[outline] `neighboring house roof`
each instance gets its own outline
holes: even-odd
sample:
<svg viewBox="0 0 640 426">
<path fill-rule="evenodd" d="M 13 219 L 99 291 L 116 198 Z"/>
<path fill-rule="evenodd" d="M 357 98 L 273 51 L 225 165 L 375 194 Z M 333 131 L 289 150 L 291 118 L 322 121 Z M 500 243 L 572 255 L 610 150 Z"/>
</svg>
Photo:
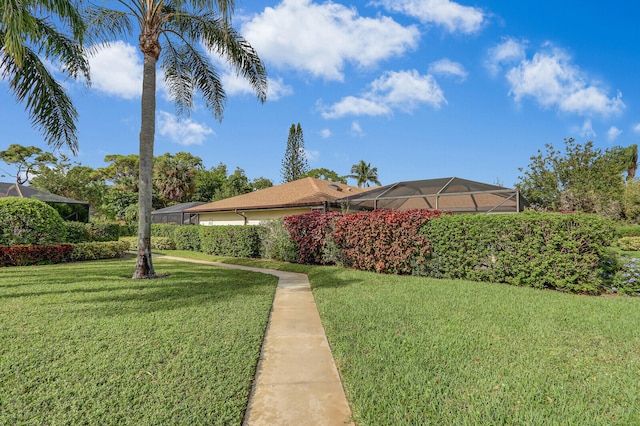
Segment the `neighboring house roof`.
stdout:
<svg viewBox="0 0 640 426">
<path fill-rule="evenodd" d="M 186 203 L 183 203 L 152 211 L 151 214 L 154 215 L 162 214 L 177 213 L 182 213 L 187 209 L 201 205 L 206 204 L 205 202 L 190 202 Z"/>
<path fill-rule="evenodd" d="M 455 177 L 401 182 L 381 187 L 377 187 L 363 194 L 355 194 L 336 201 L 353 210 L 393 209 L 398 210 L 421 209 L 431 209 L 446 210 L 454 212 L 465 212 L 504 213 L 521 211 L 528 204 L 520 195 L 517 190 Z"/>
<path fill-rule="evenodd" d="M 13 184 L 15 183 L 0 183 L 0 197 L 16 197 L 33 198 L 48 203 L 75 204 L 90 205 L 87 202 L 75 200 L 70 198 L 64 197 L 47 192 L 35 189 L 28 186 Z"/>
<path fill-rule="evenodd" d="M 191 208 L 184 211 L 188 213 L 219 212 L 241 210 L 257 210 L 321 206 L 326 202 L 332 202 L 347 195 L 361 193 L 371 189 L 353 187 L 345 184 L 326 181 L 319 179 L 309 177 L 271 187 Z"/>
</svg>

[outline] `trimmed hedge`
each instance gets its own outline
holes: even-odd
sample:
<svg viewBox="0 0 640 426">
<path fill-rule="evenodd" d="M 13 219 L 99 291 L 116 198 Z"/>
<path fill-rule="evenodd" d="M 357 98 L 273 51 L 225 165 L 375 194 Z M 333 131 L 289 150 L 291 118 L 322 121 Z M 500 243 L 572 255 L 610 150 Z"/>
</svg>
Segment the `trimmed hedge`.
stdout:
<svg viewBox="0 0 640 426">
<path fill-rule="evenodd" d="M 151 235 L 157 237 L 163 237 L 171 239 L 173 241 L 175 230 L 179 228 L 179 225 L 163 224 L 151 224 Z"/>
<path fill-rule="evenodd" d="M 66 225 L 55 209 L 41 201 L 33 199 L 7 197 L 0 199 L 0 245 L 8 246 L 23 245 L 50 245 L 64 242 L 66 235 Z"/>
<path fill-rule="evenodd" d="M 70 259 L 73 261 L 82 261 L 117 258 L 123 256 L 129 248 L 129 243 L 122 241 L 107 241 L 105 242 L 90 242 L 74 244 Z"/>
<path fill-rule="evenodd" d="M 526 212 L 512 215 L 446 215 L 436 220 L 429 221 L 424 228 L 424 235 L 431 243 L 432 255 L 430 260 L 419 272 L 428 276 L 508 283 L 514 285 L 553 289 L 583 293 L 598 293 L 604 290 L 602 263 L 607 257 L 606 248 L 613 241 L 614 229 L 611 222 L 595 215 Z"/>
<path fill-rule="evenodd" d="M 394 211 L 388 210 L 378 210 L 368 213 L 359 213 L 346 215 L 335 222 L 335 230 L 333 236 L 335 243 L 342 251 L 343 265 L 363 270 L 397 274 L 409 274 L 418 266 L 424 265 L 430 252 L 429 240 L 420 232 L 422 225 L 434 218 L 440 217 L 440 212 L 427 210 Z"/>
<path fill-rule="evenodd" d="M 91 225 L 87 223 L 77 222 L 65 222 L 66 230 L 66 243 L 76 243 L 89 242 L 92 240 L 91 231 Z"/>
<path fill-rule="evenodd" d="M 190 226 L 180 226 L 176 227 L 173 237 L 175 243 L 176 249 L 180 250 L 201 251 L 200 232 L 198 225 L 192 225 Z"/>
<path fill-rule="evenodd" d="M 60 245 L 16 245 L 9 247 L 4 247 L 0 246 L 0 266 L 4 267 L 9 266 L 23 266 L 60 263 L 70 261 L 74 247 L 69 244 L 62 244 Z"/>
<path fill-rule="evenodd" d="M 164 250 L 175 250 L 176 248 L 175 244 L 171 239 L 164 237 L 157 237 L 151 236 L 151 249 Z M 128 250 L 137 250 L 138 237 L 121 237 L 119 241 L 125 242 L 128 246 Z"/>
<path fill-rule="evenodd" d="M 299 249 L 296 243 L 293 241 L 289 232 L 285 227 L 283 218 L 280 218 L 261 222 L 259 231 L 261 244 L 260 251 L 260 257 L 266 259 L 289 262 L 298 262 L 300 258 Z"/>
<path fill-rule="evenodd" d="M 259 226 L 243 226 L 232 225 L 228 226 L 203 226 L 199 227 L 200 233 L 201 249 L 204 253 L 222 256 L 239 257 L 243 257 L 250 258 L 259 256 L 260 252 Z"/>
<path fill-rule="evenodd" d="M 317 210 L 301 214 L 286 216 L 284 218 L 284 224 L 290 235 L 292 240 L 297 244 L 299 252 L 299 257 L 298 262 L 304 264 L 323 264 L 323 247 L 329 236 L 333 231 L 333 225 L 335 221 L 343 215 L 338 212 L 324 212 Z"/>
<path fill-rule="evenodd" d="M 114 241 L 118 241 L 119 238 L 120 226 L 117 222 L 91 222 L 87 224 L 91 235 L 91 241 L 101 242 Z"/>
</svg>

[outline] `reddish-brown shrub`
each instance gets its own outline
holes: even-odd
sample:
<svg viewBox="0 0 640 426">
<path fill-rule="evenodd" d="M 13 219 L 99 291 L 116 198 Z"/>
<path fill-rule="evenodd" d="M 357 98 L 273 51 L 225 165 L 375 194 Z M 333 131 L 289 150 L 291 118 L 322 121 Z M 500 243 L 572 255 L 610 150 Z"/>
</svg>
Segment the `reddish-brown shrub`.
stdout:
<svg viewBox="0 0 640 426">
<path fill-rule="evenodd" d="M 306 264 L 323 264 L 322 249 L 327 238 L 332 233 L 334 221 L 342 216 L 340 212 L 332 212 L 310 211 L 312 212 L 297 215 L 285 216 L 284 221 L 285 226 L 293 239 L 299 247 L 299 262 Z"/>
<path fill-rule="evenodd" d="M 359 213 L 346 215 L 335 222 L 333 238 L 338 247 L 342 250 L 345 265 L 359 269 L 384 273 L 409 274 L 414 266 L 424 263 L 430 252 L 429 242 L 419 231 L 423 224 L 432 218 L 440 216 L 440 212 L 427 210 L 394 211 L 382 210 L 377 210 L 370 213 Z"/>
<path fill-rule="evenodd" d="M 69 261 L 72 252 L 74 248 L 69 244 L 63 244 L 59 245 L 48 245 L 44 246 L 26 245 L 18 245 L 7 247 L 0 247 L 0 266 L 24 266 L 38 264 L 44 264 L 59 263 Z"/>
</svg>

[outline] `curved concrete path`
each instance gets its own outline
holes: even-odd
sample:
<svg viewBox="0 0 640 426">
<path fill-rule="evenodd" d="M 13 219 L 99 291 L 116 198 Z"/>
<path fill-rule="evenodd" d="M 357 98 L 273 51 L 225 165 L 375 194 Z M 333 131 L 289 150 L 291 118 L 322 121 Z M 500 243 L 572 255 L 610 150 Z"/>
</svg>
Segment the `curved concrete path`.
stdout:
<svg viewBox="0 0 640 426">
<path fill-rule="evenodd" d="M 214 262 L 194 260 L 169 256 L 163 258 L 245 270 L 274 275 L 279 279 L 262 348 L 255 379 L 243 425 L 248 426 L 305 425 L 314 426 L 353 425 L 350 410 L 315 303 L 307 276 L 303 274 Z"/>
</svg>

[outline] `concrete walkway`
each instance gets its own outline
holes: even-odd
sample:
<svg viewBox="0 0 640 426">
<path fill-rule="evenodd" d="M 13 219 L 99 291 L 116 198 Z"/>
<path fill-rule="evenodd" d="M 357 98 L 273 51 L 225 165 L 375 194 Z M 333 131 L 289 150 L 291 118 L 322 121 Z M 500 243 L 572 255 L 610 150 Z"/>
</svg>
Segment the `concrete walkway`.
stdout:
<svg viewBox="0 0 640 426">
<path fill-rule="evenodd" d="M 255 379 L 243 425 L 248 426 L 311 425 L 315 426 L 352 425 L 350 410 L 315 303 L 307 276 L 303 274 L 166 256 L 164 258 L 246 270 L 274 275 L 279 278 Z"/>
</svg>

